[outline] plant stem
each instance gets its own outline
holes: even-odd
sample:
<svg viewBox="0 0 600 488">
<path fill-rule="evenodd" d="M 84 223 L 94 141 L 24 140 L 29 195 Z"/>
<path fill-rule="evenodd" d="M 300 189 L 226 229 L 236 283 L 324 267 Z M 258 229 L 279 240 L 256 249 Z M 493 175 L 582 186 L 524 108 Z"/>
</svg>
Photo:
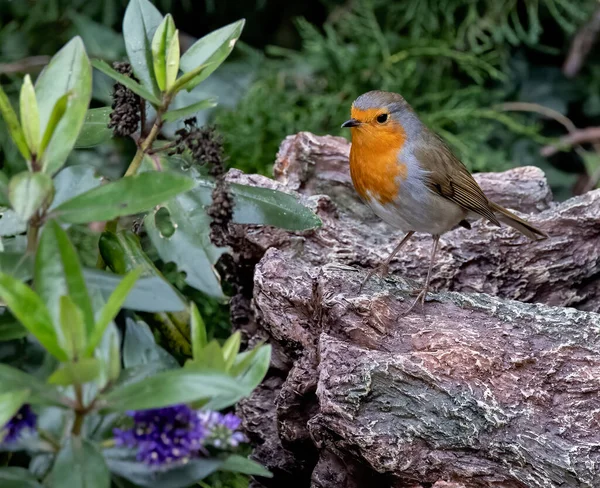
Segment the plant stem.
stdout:
<svg viewBox="0 0 600 488">
<path fill-rule="evenodd" d="M 75 387 L 76 403 L 75 414 L 75 418 L 74 423 L 72 429 L 72 434 L 78 437 L 81 433 L 82 427 L 85 416 L 87 412 L 83 404 L 83 390 L 81 385 L 77 384 Z"/>
<path fill-rule="evenodd" d="M 29 227 L 27 233 L 27 254 L 35 254 L 37 247 L 38 238 L 39 230 L 39 225 L 36 219 L 32 219 L 29 224 Z"/>
</svg>

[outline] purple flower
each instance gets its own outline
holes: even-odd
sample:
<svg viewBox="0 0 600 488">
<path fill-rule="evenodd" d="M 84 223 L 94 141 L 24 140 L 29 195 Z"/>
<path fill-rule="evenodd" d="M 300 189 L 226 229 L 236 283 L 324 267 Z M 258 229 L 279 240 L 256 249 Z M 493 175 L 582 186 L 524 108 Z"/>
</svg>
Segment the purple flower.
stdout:
<svg viewBox="0 0 600 488">
<path fill-rule="evenodd" d="M 36 422 L 37 418 L 35 414 L 32 410 L 29 404 L 24 404 L 12 418 L 7 422 L 2 430 L 6 432 L 3 442 L 10 443 L 16 441 L 24 430 L 31 430 L 35 429 Z"/>
<path fill-rule="evenodd" d="M 205 445 L 211 445 L 218 448 L 236 447 L 241 443 L 247 440 L 245 436 L 242 432 L 237 430 L 241 424 L 241 419 L 234 414 L 230 413 L 224 415 L 218 412 L 210 411 L 205 412 L 199 412 L 198 416 L 205 429 L 206 435 L 204 442 Z"/>
<path fill-rule="evenodd" d="M 202 449 L 202 441 L 206 433 L 205 429 L 199 419 L 196 411 L 185 405 L 179 405 L 165 408 L 128 412 L 129 416 L 133 418 L 133 426 L 129 429 L 114 429 L 116 445 L 138 448 L 137 459 L 145 463 L 156 467 L 175 464 L 185 464 Z"/>
</svg>

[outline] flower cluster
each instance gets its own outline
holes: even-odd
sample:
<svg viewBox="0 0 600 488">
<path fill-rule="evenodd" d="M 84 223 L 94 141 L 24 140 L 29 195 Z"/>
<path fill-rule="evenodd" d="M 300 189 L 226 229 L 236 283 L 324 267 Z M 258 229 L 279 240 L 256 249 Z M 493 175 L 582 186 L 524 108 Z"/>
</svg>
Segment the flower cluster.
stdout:
<svg viewBox="0 0 600 488">
<path fill-rule="evenodd" d="M 205 447 L 210 446 L 218 448 L 235 447 L 246 440 L 244 435 L 238 429 L 241 422 L 239 418 L 232 414 L 223 415 L 217 412 L 198 412 L 185 405 L 179 405 L 165 408 L 137 411 L 127 413 L 133 420 L 133 425 L 128 429 L 115 429 L 114 433 L 116 445 L 137 449 L 137 460 L 154 467 L 162 467 L 186 463 L 191 459 L 207 452 Z"/>
<path fill-rule="evenodd" d="M 29 404 L 24 404 L 14 416 L 7 422 L 2 430 L 5 434 L 3 442 L 8 443 L 16 441 L 25 430 L 33 430 L 35 427 L 37 418 L 35 414 L 32 410 Z"/>
<path fill-rule="evenodd" d="M 141 116 L 140 114 L 141 104 L 140 98 L 128 88 L 119 83 L 115 83 L 112 99 L 112 110 L 108 127 L 112 129 L 115 136 L 128 136 L 134 133 L 138 128 Z M 113 65 L 116 71 L 128 77 L 135 79 L 132 69 L 130 64 L 125 62 L 115 62 Z"/>
</svg>

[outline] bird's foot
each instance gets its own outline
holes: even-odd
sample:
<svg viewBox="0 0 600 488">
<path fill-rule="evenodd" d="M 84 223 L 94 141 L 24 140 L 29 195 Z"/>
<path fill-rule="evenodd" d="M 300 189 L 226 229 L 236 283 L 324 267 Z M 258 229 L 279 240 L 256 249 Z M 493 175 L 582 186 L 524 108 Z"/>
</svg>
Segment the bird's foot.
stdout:
<svg viewBox="0 0 600 488">
<path fill-rule="evenodd" d="M 359 290 L 359 294 L 367 282 L 372 278 L 374 274 L 378 274 L 378 275 L 383 278 L 388 275 L 389 269 L 389 265 L 386 263 L 384 263 L 375 268 L 370 270 L 365 278 L 361 283 Z"/>
<path fill-rule="evenodd" d="M 428 287 L 424 287 L 424 288 L 411 291 L 410 293 L 412 296 L 416 295 L 416 298 L 408 308 L 401 313 L 401 316 L 405 316 L 409 314 L 417 305 L 419 302 L 421 305 L 421 313 L 425 312 L 424 311 L 424 305 L 425 301 L 428 291 Z"/>
</svg>

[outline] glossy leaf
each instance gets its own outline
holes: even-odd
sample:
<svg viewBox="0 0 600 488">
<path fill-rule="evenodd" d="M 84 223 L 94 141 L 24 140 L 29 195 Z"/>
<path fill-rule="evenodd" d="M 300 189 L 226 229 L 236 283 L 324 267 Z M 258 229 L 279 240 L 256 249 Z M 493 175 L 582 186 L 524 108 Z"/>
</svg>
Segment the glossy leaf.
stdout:
<svg viewBox="0 0 600 488">
<path fill-rule="evenodd" d="M 108 76 L 125 86 L 144 99 L 156 106 L 160 105 L 161 102 L 159 98 L 146 88 L 131 78 L 124 75 L 111 68 L 107 63 L 101 60 L 96 59 L 92 61 L 93 68 L 94 67 Z"/>
<path fill-rule="evenodd" d="M 209 99 L 202 100 L 198 102 L 182 108 L 166 112 L 163 116 L 163 120 L 166 122 L 171 122 L 189 117 L 193 115 L 199 111 L 214 107 L 217 105 L 217 100 L 214 98 L 207 98 Z"/>
<path fill-rule="evenodd" d="M 191 320 L 191 334 L 192 352 L 192 356 L 194 359 L 200 357 L 201 352 L 208 342 L 207 337 L 206 327 L 201 315 L 195 303 L 192 302 L 190 306 Z"/>
<path fill-rule="evenodd" d="M 93 166 L 85 164 L 78 164 L 65 167 L 54 177 L 55 193 L 50 209 L 54 209 L 62 203 L 95 187 L 100 186 L 101 182 L 100 176 L 96 174 L 96 170 Z"/>
<path fill-rule="evenodd" d="M 55 129 L 43 156 L 43 168 L 45 172 L 52 175 L 62 167 L 73 147 L 83 124 L 91 97 L 92 85 L 92 73 L 90 64 L 81 38 L 75 37 L 58 52 L 44 69 L 36 81 L 36 92 L 40 116 L 40 126 L 44 134 L 49 125 L 54 108 L 60 98 L 69 93 L 68 102 L 64 113 Z"/>
<path fill-rule="evenodd" d="M 101 340 L 108 325 L 117 315 L 128 294 L 135 284 L 140 275 L 142 270 L 139 268 L 128 273 L 121 281 L 110 296 L 104 306 L 101 310 L 94 326 L 94 329 L 88 341 L 87 355 L 91 354 Z"/>
<path fill-rule="evenodd" d="M 52 486 L 60 487 L 95 488 L 110 488 L 111 482 L 109 470 L 101 453 L 95 445 L 89 440 L 74 436 L 69 437 L 58 454 L 51 472 Z"/>
<path fill-rule="evenodd" d="M 185 73 L 192 71 L 202 65 L 211 63 L 210 67 L 200 73 L 186 84 L 183 88 L 187 89 L 188 91 L 205 79 L 227 58 L 233 49 L 243 29 L 245 21 L 242 19 L 210 33 L 197 41 L 185 52 L 181 58 L 180 64 L 181 70 Z"/>
<path fill-rule="evenodd" d="M 59 98 L 56 102 L 52 110 L 41 141 L 39 152 L 40 157 L 43 157 L 43 153 L 47 147 L 55 132 L 58 125 L 62 119 L 66 112 L 70 95 L 70 93 L 67 93 Z"/>
<path fill-rule="evenodd" d="M 53 321 L 50 313 L 38 295 L 31 290 L 28 286 L 16 279 L 6 274 L 0 273 L 0 297 L 6 304 L 13 314 L 46 349 L 59 360 L 63 361 L 67 359 L 67 355 L 60 347 L 58 341 L 57 333 L 53 325 Z"/>
<path fill-rule="evenodd" d="M 138 280 L 122 304 L 122 308 L 144 312 L 178 312 L 185 309 L 185 304 L 174 290 L 172 286 L 161 277 L 143 277 Z M 99 289 L 106 300 L 122 280 L 122 276 L 107 272 L 94 269 L 85 269 L 84 274 L 88 287 Z"/>
<path fill-rule="evenodd" d="M 259 476 L 268 478 L 272 478 L 273 474 L 261 465 L 258 463 L 248 458 L 236 454 L 232 454 L 227 457 L 219 468 L 220 471 L 225 471 L 241 473 L 251 476 Z"/>
<path fill-rule="evenodd" d="M 181 369 L 161 372 L 144 380 L 113 389 L 110 393 L 102 397 L 108 411 L 118 411 L 136 410 L 165 407 L 182 403 L 189 403 L 200 400 L 204 400 L 219 395 L 233 395 L 243 392 L 234 380 L 226 374 L 197 372 L 186 369 Z"/>
<path fill-rule="evenodd" d="M 149 209 L 166 201 L 179 194 L 190 190 L 195 185 L 192 179 L 173 173 L 145 172 L 137 175 L 125 177 L 115 181 L 90 190 L 63 203 L 53 210 L 53 214 L 63 222 L 74 223 L 86 223 L 96 221 L 107 221 L 121 216 L 135 214 Z"/>
<path fill-rule="evenodd" d="M 53 197 L 54 188 L 52 180 L 48 175 L 41 173 L 34 173 L 26 171 L 16 175 L 9 181 L 8 194 L 11 205 L 19 218 L 24 221 L 28 221 L 34 214 L 44 207 L 48 207 Z"/>
<path fill-rule="evenodd" d="M 102 369 L 102 364 L 100 360 L 96 358 L 84 358 L 75 362 L 61 364 L 57 370 L 48 378 L 48 383 L 61 386 L 80 385 L 96 380 L 100 376 Z"/>
<path fill-rule="evenodd" d="M 43 488 L 41 484 L 37 482 L 36 478 L 25 468 L 10 466 L 12 467 L 4 467 L 0 468 L 0 485 L 3 488 Z"/>
<path fill-rule="evenodd" d="M 22 156 L 29 162 L 31 158 L 31 154 L 28 147 L 23 130 L 6 94 L 0 85 L 0 112 L 5 121 L 9 133 L 13 141 L 19 150 Z"/>
<path fill-rule="evenodd" d="M 108 128 L 108 124 L 110 120 L 110 115 L 113 110 L 109 107 L 102 107 L 88 110 L 86 116 L 84 123 L 75 144 L 75 148 L 89 148 L 108 141 L 112 138 L 112 129 Z"/>
<path fill-rule="evenodd" d="M 40 124 L 38 106 L 35 92 L 29 73 L 24 78 L 20 93 L 20 114 L 21 124 L 28 147 L 33 154 L 38 154 L 40 139 Z"/>
<path fill-rule="evenodd" d="M 60 310 L 60 301 L 62 296 L 68 295 L 83 314 L 86 336 L 90 336 L 93 329 L 94 315 L 89 295 L 85 283 L 80 262 L 75 249 L 64 230 L 54 221 L 48 221 L 41 235 L 35 260 L 34 281 L 37 292 L 46 305 L 52 316 L 55 324 L 59 324 L 61 319 Z"/>
<path fill-rule="evenodd" d="M 153 93 L 157 93 L 157 88 L 153 73 L 153 64 L 151 46 L 153 37 L 157 28 L 162 21 L 163 17 L 156 7 L 147 0 L 131 0 L 127 7 L 124 18 L 122 31 L 124 35 L 127 54 L 135 74 L 142 84 Z"/>
<path fill-rule="evenodd" d="M 61 346 L 67 353 L 70 359 L 80 357 L 86 346 L 86 330 L 82 311 L 81 311 L 69 296 L 60 296 L 60 321 L 61 333 L 59 336 Z"/>
<path fill-rule="evenodd" d="M 170 46 L 173 39 L 176 34 L 175 24 L 171 15 L 167 14 L 157 28 L 153 37 L 151 45 L 152 56 L 153 60 L 154 76 L 159 89 L 163 92 L 168 85 L 167 80 L 167 57 Z M 177 73 L 179 58 L 177 60 L 177 65 L 175 69 L 175 77 Z"/>
<path fill-rule="evenodd" d="M 0 444 L 3 436 L 2 430 L 5 425 L 18 411 L 30 395 L 30 391 L 27 389 L 23 389 L 19 390 L 13 390 L 0 393 Z"/>
<path fill-rule="evenodd" d="M 35 377 L 29 374 L 7 365 L 0 363 L 0 391 L 5 392 L 20 389 L 26 389 L 30 391 L 30 395 L 28 399 L 28 403 L 39 404 L 62 405 L 63 397 L 55 386 L 48 385 Z"/>
<path fill-rule="evenodd" d="M 214 246 L 210 240 L 210 220 L 201 204 L 189 194 L 184 194 L 167 202 L 162 206 L 169 211 L 171 220 L 175 229 L 174 233 L 168 237 L 162 235 L 158 229 L 155 220 L 156 210 L 148 214 L 144 221 L 145 227 L 152 242 L 164 262 L 174 262 L 180 270 L 186 272 L 186 282 L 191 286 L 217 299 L 223 299 L 224 297 L 214 265 L 225 250 Z"/>
</svg>

